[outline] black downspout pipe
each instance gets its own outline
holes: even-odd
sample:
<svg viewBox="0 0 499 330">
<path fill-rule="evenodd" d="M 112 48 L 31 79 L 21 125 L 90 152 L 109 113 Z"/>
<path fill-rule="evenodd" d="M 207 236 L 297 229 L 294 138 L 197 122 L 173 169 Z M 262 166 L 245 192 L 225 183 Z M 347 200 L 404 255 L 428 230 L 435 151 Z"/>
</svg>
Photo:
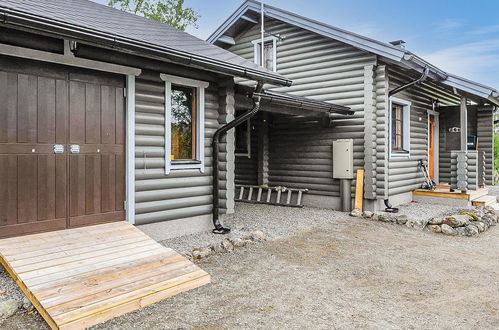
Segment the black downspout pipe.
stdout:
<svg viewBox="0 0 499 330">
<path fill-rule="evenodd" d="M 219 161 L 219 145 L 221 136 L 231 129 L 245 122 L 257 113 L 260 107 L 260 97 L 253 97 L 254 106 L 242 115 L 236 118 L 232 121 L 219 128 L 214 134 L 212 142 L 213 158 L 213 170 L 212 174 L 213 182 L 213 196 L 212 211 L 214 228 L 212 232 L 216 234 L 226 234 L 230 232 L 230 228 L 225 228 L 221 223 L 219 217 L 219 173 L 218 169 Z M 260 93 L 263 87 L 263 83 L 259 81 L 254 92 L 255 93 Z"/>
<path fill-rule="evenodd" d="M 389 92 L 389 97 L 406 89 L 414 85 L 420 84 L 422 82 L 427 78 L 430 71 L 431 70 L 427 67 L 426 67 L 423 72 L 420 78 L 419 78 L 404 85 L 398 87 L 390 91 Z M 388 201 L 390 200 L 385 198 L 384 203 L 386 207 L 384 212 L 394 213 L 398 213 L 399 209 L 392 206 L 392 204 Z M 386 193 L 389 195 L 389 192 Z"/>
</svg>

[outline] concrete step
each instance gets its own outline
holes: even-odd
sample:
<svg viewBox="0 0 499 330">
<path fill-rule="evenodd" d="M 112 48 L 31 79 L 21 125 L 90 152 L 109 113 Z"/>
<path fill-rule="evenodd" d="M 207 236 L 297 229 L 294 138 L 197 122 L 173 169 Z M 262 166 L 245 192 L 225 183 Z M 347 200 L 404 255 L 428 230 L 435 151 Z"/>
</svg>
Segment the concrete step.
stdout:
<svg viewBox="0 0 499 330">
<path fill-rule="evenodd" d="M 472 201 L 472 205 L 475 206 L 486 206 L 497 203 L 497 198 L 496 196 L 486 195 L 473 199 Z"/>
</svg>

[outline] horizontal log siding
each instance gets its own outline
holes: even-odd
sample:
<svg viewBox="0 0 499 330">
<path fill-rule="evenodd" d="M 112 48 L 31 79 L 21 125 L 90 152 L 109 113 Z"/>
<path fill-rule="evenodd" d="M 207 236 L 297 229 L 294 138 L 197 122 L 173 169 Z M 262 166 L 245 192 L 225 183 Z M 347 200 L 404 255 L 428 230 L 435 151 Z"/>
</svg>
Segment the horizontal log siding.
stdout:
<svg viewBox="0 0 499 330">
<path fill-rule="evenodd" d="M 405 193 L 421 187 L 421 185 L 424 181 L 423 175 L 418 168 L 418 162 L 421 160 L 427 161 L 428 157 L 428 116 L 427 111 L 432 109 L 432 104 L 430 98 L 422 90 L 422 86 L 417 86 L 403 90 L 393 96 L 411 102 L 410 113 L 410 156 L 407 158 L 403 157 L 397 158 L 393 157 L 389 159 L 388 170 L 388 182 L 389 196 Z M 396 67 L 389 66 L 388 74 L 389 90 L 405 84 L 409 82 L 413 79 Z"/>
<path fill-rule="evenodd" d="M 485 152 L 485 184 L 489 185 L 493 185 L 494 165 L 494 144 L 493 117 L 493 113 L 491 109 L 478 109 L 477 116 L 477 130 L 478 146 L 478 150 Z"/>
<path fill-rule="evenodd" d="M 136 191 L 136 223 L 141 224 L 210 214 L 212 207 L 212 162 L 211 139 L 218 125 L 219 111 L 218 101 L 219 97 L 217 89 L 212 85 L 206 90 L 205 101 L 205 170 L 203 174 L 198 170 L 172 170 L 170 174 L 165 175 L 165 168 L 164 101 L 164 83 L 159 78 L 159 73 L 139 76 L 136 81 L 136 135 L 135 139 L 136 147 L 135 161 Z M 226 150 L 223 144 L 220 149 Z M 224 153 L 221 159 L 225 159 Z"/>
<path fill-rule="evenodd" d="M 375 98 L 375 110 L 376 146 L 376 198 L 379 199 L 386 199 L 388 196 L 388 191 L 387 187 L 388 181 L 385 175 L 387 171 L 388 161 L 388 114 L 387 110 L 389 105 L 388 100 L 388 80 L 386 76 L 387 74 L 385 65 L 376 66 L 374 84 Z"/>
<path fill-rule="evenodd" d="M 270 184 L 291 187 L 308 188 L 311 194 L 331 196 L 339 196 L 339 182 L 332 179 L 332 142 L 336 139 L 354 138 L 354 166 L 356 170 L 364 167 L 364 66 L 376 64 L 376 56 L 347 45 L 275 20 L 268 20 L 266 24 L 266 32 L 273 34 L 280 34 L 284 39 L 277 42 L 277 72 L 293 81 L 293 86 L 274 88 L 273 90 L 333 103 L 349 106 L 356 111 L 355 116 L 336 116 L 334 127 L 322 128 L 317 121 L 280 115 L 273 115 L 273 123 L 270 129 L 270 145 L 269 176 Z M 253 61 L 254 51 L 251 41 L 260 38 L 258 25 L 236 38 L 236 44 L 228 49 L 236 54 Z M 352 180 L 352 191 L 356 181 Z"/>
</svg>

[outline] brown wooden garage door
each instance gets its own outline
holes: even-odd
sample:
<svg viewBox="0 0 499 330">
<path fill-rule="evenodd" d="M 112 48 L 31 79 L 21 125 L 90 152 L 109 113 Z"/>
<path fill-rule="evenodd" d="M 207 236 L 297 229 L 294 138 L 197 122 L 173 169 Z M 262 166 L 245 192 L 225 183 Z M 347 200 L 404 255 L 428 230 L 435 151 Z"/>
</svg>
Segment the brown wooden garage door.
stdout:
<svg viewBox="0 0 499 330">
<path fill-rule="evenodd" d="M 123 77 L 57 66 L 0 57 L 0 237 L 13 236 L 42 231 L 61 229 L 104 222 L 124 220 L 125 172 L 125 122 L 124 81 Z"/>
</svg>

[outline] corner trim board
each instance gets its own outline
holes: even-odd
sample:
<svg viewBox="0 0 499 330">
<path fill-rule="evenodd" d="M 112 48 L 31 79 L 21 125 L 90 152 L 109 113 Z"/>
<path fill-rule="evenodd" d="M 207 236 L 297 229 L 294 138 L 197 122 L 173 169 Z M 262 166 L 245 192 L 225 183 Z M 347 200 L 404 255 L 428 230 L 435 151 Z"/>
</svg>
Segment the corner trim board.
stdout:
<svg viewBox="0 0 499 330">
<path fill-rule="evenodd" d="M 129 223 L 135 224 L 135 75 L 128 75 L 126 81 L 126 103 L 127 107 L 126 112 L 126 123 L 127 127 L 126 138 L 126 218 Z"/>
</svg>

